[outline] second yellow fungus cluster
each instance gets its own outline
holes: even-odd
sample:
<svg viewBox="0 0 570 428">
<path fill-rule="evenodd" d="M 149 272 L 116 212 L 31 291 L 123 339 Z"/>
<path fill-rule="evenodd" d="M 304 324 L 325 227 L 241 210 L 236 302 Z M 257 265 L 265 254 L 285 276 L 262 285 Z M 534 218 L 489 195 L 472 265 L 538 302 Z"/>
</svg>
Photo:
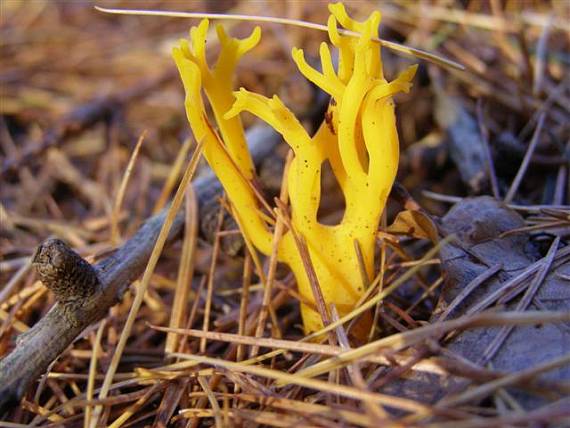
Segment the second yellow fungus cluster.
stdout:
<svg viewBox="0 0 570 428">
<path fill-rule="evenodd" d="M 205 51 L 208 19 L 191 29 L 190 41 L 183 40 L 172 51 L 186 91 L 186 113 L 196 139 L 203 140 L 204 155 L 223 185 L 245 237 L 266 256 L 271 253 L 273 236 L 270 223 L 262 212 L 251 182 L 254 176 L 254 166 L 248 150 L 239 113 L 247 111 L 262 119 L 281 134 L 294 153 L 288 174 L 288 193 L 291 209 L 291 230 L 286 231 L 279 243 L 278 260 L 288 265 L 295 275 L 302 298 L 302 314 L 306 333 L 315 332 L 323 327 L 323 314 L 316 309 L 315 278 L 312 287 L 299 247 L 299 236 L 304 241 L 326 305 L 334 304 L 341 316 L 350 312 L 365 292 L 366 280 L 362 267 L 369 279 L 373 274 L 375 239 L 381 215 L 397 172 L 399 147 L 392 95 L 409 90 L 417 66 L 410 67 L 390 83 L 384 78 L 379 45 L 376 41 L 381 14 L 375 11 L 362 23 L 348 17 L 343 4 L 329 4 L 328 34 L 331 42 L 339 51 L 338 71 L 334 67 L 328 44 L 322 43 L 320 47 L 322 73 L 308 65 L 301 49 L 293 49 L 292 56 L 302 74 L 332 97 L 324 120 L 314 137 L 309 136 L 299 121 L 277 96 L 270 98 L 241 89 L 233 93 L 232 82 L 236 66 L 242 55 L 256 46 L 262 33 L 257 27 L 248 38 L 241 40 L 229 37 L 221 26 L 215 27 L 222 47 L 214 68 L 208 67 Z M 323 225 L 316 219 L 321 197 L 321 169 L 325 160 L 329 162 L 345 199 L 345 214 L 338 225 Z M 203 89 L 213 110 L 219 132 L 213 129 L 208 120 L 202 95 Z M 346 29 L 358 33 L 359 37 L 341 34 L 338 25 Z M 356 248 L 360 248 L 360 261 Z"/>
</svg>

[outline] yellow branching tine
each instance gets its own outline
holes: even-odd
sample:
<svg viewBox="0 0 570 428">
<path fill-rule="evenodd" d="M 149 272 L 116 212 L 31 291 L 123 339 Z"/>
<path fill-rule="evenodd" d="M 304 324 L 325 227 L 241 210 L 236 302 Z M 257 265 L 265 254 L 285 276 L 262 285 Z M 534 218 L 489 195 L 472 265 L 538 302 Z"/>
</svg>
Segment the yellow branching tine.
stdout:
<svg viewBox="0 0 570 428">
<path fill-rule="evenodd" d="M 301 308 L 306 333 L 322 329 L 322 317 L 314 310 L 319 305 L 335 304 L 342 318 L 352 312 L 365 292 L 362 276 L 372 277 L 374 272 L 375 238 L 387 197 L 396 175 L 399 151 L 397 130 L 392 95 L 409 90 L 416 67 L 411 67 L 390 83 L 383 79 L 380 51 L 372 40 L 377 33 L 380 15 L 374 12 L 365 22 L 357 22 L 348 17 L 342 5 L 332 5 L 329 32 L 332 43 L 340 49 L 338 73 L 333 65 L 328 45 L 321 45 L 320 52 L 323 72 L 318 72 L 307 64 L 301 50 L 293 49 L 292 56 L 302 74 L 333 96 L 323 123 L 314 137 L 309 136 L 299 121 L 278 97 L 269 98 L 244 90 L 232 92 L 232 78 L 240 57 L 259 43 L 259 29 L 243 40 L 231 39 L 220 26 L 217 30 L 222 49 L 213 72 L 205 62 L 205 40 L 208 24 L 206 20 L 191 31 L 191 44 L 182 43 L 173 52 L 186 92 L 186 107 L 188 119 L 197 139 L 203 139 L 205 156 L 224 187 L 246 240 L 267 255 L 272 249 L 270 224 L 259 209 L 260 203 L 267 207 L 251 183 L 250 157 L 246 147 L 239 115 L 243 110 L 253 113 L 279 132 L 296 155 L 290 163 L 287 183 L 291 208 L 289 228 L 282 236 L 277 257 L 288 264 L 296 277 L 301 298 Z M 339 224 L 332 226 L 320 224 L 317 218 L 321 195 L 321 167 L 327 159 L 330 163 L 345 197 L 346 210 Z M 370 330 L 371 313 L 364 313 L 351 331 L 363 339 Z M 209 123 L 202 98 L 202 89 L 206 93 L 221 133 L 220 137 Z M 299 252 L 293 238 L 293 229 L 306 241 L 304 253 Z M 358 38 L 348 36 L 337 29 L 337 21 L 350 30 L 359 32 Z M 310 258 L 314 275 L 310 278 L 305 269 Z M 315 280 L 320 284 L 318 300 L 314 292 Z M 358 242 L 360 252 L 354 252 L 354 242 Z"/>
</svg>

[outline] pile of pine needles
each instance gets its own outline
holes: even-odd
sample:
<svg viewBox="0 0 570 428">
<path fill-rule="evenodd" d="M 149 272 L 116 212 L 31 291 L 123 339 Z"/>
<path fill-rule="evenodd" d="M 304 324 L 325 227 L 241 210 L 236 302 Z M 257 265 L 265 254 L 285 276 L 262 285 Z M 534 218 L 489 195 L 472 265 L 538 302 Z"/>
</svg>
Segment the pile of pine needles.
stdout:
<svg viewBox="0 0 570 428">
<path fill-rule="evenodd" d="M 140 281 L 135 281 L 105 319 L 88 327 L 6 416 L 2 426 L 228 426 L 523 426 L 546 423 L 565 414 L 547 407 L 525 411 L 504 389 L 522 381 L 515 373 L 497 373 L 489 367 L 474 368 L 436 343 L 444 334 L 476 326 L 547 321 L 495 311 L 460 316 L 453 320 L 431 321 L 445 279 L 435 242 L 417 237 L 379 233 L 377 272 L 364 301 L 374 313 L 375 324 L 365 344 L 350 339 L 350 323 L 338 324 L 325 342 L 304 341 L 295 283 L 286 269 L 276 269 L 268 306 L 263 300 L 270 260 L 257 260 L 246 253 L 224 255 L 222 241 L 240 231 L 224 229 L 220 220 L 210 241 L 198 233 L 196 216 L 187 215 L 183 236 L 162 252 L 137 313 L 131 311 Z M 184 115 L 182 90 L 168 50 L 196 21 L 164 17 L 102 15 L 84 2 L 3 1 L 0 19 L 1 84 L 0 123 L 1 180 L 0 193 L 0 357 L 12 351 L 16 337 L 40 320 L 54 304 L 54 297 L 37 278 L 30 263 L 36 246 L 49 237 L 62 238 L 91 263 L 105 257 L 136 231 L 147 218 L 163 209 L 174 194 L 195 145 Z M 422 62 L 412 93 L 397 98 L 402 156 L 399 181 L 411 194 L 391 200 L 382 224 L 386 227 L 403 207 L 418 206 L 435 215 L 444 215 L 452 204 L 467 196 L 490 194 L 526 214 L 527 228 L 547 250 L 554 236 L 568 237 L 570 225 L 568 176 L 570 107 L 568 3 L 554 1 L 523 6 L 517 2 L 460 2 L 382 3 L 382 38 L 432 51 L 464 64 L 463 71 Z M 326 33 L 264 23 L 262 43 L 239 65 L 237 85 L 268 95 L 276 93 L 299 115 L 311 108 L 311 88 L 296 71 L 288 53 L 294 45 L 315 56 Z M 325 24 L 328 13 L 324 2 L 145 2 L 137 5 L 125 0 L 102 6 L 275 16 Z M 418 397 L 391 395 L 390 386 L 417 373 L 443 377 L 461 374 L 476 385 L 466 397 L 460 392 L 445 403 L 429 404 Z M 460 137 L 472 133 L 483 142 L 481 158 L 462 160 Z M 386 72 L 391 77 L 416 59 L 383 49 Z M 355 17 L 363 19 L 378 4 L 364 1 L 346 5 Z M 475 124 L 474 129 L 448 122 L 449 103 Z M 342 201 L 332 195 L 322 216 L 337 220 L 342 212 Z M 253 23 L 227 22 L 233 35 L 247 34 Z M 196 202 L 188 192 L 184 202 L 187 213 L 197 212 Z M 119 340 L 127 323 L 130 333 L 124 347 Z M 541 372 L 523 373 L 528 383 Z"/>
</svg>

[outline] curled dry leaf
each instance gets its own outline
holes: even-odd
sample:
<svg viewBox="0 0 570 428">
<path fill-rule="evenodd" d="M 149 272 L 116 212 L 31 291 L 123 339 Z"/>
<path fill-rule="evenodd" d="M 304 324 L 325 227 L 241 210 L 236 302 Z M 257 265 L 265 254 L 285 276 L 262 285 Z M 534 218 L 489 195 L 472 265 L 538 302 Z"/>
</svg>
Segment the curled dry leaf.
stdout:
<svg viewBox="0 0 570 428">
<path fill-rule="evenodd" d="M 387 232 L 398 235 L 405 235 L 420 239 L 428 239 L 434 242 L 437 242 L 439 236 L 437 227 L 433 219 L 428 214 L 423 211 L 417 210 L 404 210 L 398 214 L 393 223 L 387 228 Z"/>
<path fill-rule="evenodd" d="M 490 197 L 468 198 L 456 204 L 441 220 L 441 230 L 446 234 L 455 233 L 457 240 L 441 249 L 442 266 L 446 280 L 432 323 L 477 313 L 494 308 L 520 312 L 527 310 L 556 311 L 570 312 L 570 288 L 564 279 L 570 272 L 570 251 L 555 239 L 548 254 L 542 258 L 527 232 L 511 235 L 504 233 L 524 226 L 524 220 L 519 214 Z M 525 409 L 533 409 L 557 400 L 567 394 L 567 383 L 570 379 L 570 363 L 566 360 L 570 352 L 570 327 L 564 324 L 539 324 L 511 328 L 502 326 L 473 329 L 442 337 L 440 343 L 450 360 L 467 362 L 474 369 L 483 371 L 489 367 L 512 378 L 512 384 L 520 373 L 526 373 L 526 385 L 518 383 L 516 388 L 510 388 L 509 378 L 503 378 L 508 392 Z M 452 373 L 447 377 L 414 372 L 407 379 L 395 382 L 383 391 L 443 406 L 481 400 L 493 394 L 498 388 L 492 382 L 469 390 L 473 383 L 465 373 Z M 404 218 L 414 218 L 409 213 Z"/>
</svg>

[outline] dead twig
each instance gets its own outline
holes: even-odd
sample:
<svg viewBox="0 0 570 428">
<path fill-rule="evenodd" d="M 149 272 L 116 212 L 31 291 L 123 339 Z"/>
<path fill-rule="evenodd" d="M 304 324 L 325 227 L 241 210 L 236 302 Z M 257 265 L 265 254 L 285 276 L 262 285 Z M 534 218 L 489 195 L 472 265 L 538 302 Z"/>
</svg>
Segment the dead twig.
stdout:
<svg viewBox="0 0 570 428">
<path fill-rule="evenodd" d="M 62 279 L 67 281 L 67 287 L 82 291 L 83 298 L 79 301 L 62 296 L 58 298 L 58 303 L 37 323 L 27 332 L 18 338 L 15 349 L 0 362 L 0 413 L 7 411 L 13 404 L 17 403 L 35 380 L 46 371 L 48 367 L 81 333 L 88 326 L 104 317 L 107 313 L 108 309 L 120 301 L 129 284 L 139 276 L 144 270 L 167 214 L 167 207 L 158 214 L 147 220 L 141 228 L 114 253 L 104 260 L 93 266 L 89 265 L 76 253 L 60 241 L 48 243 L 43 249 L 50 252 L 51 260 L 73 261 L 71 268 L 81 261 L 85 264 L 78 275 L 71 276 L 68 267 L 52 271 L 49 282 L 54 290 L 61 290 Z M 250 140 L 250 150 L 257 164 L 273 150 L 280 140 L 274 132 L 268 128 L 264 127 L 249 134 L 257 138 Z M 212 189 L 222 189 L 213 174 L 209 172 L 197 178 L 193 183 L 199 201 L 207 194 L 212 196 Z M 177 213 L 168 236 L 168 243 L 178 236 L 184 225 L 185 215 L 183 209 Z M 91 287 L 85 287 L 85 283 L 91 283 Z"/>
</svg>

